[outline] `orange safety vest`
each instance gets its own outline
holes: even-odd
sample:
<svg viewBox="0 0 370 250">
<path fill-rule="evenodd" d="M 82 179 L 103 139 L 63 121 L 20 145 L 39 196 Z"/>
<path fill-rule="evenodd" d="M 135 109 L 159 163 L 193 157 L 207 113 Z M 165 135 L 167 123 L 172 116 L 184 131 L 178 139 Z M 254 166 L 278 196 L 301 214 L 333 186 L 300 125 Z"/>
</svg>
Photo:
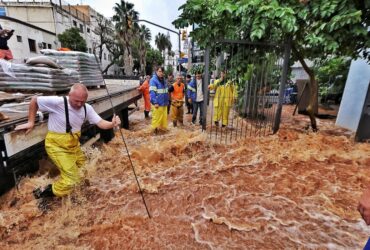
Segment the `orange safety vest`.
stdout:
<svg viewBox="0 0 370 250">
<path fill-rule="evenodd" d="M 185 86 L 181 81 L 180 86 L 179 86 L 177 82 L 176 82 L 173 84 L 174 90 L 171 94 L 171 96 L 172 100 L 176 100 L 183 101 L 184 99 L 184 90 Z"/>
</svg>

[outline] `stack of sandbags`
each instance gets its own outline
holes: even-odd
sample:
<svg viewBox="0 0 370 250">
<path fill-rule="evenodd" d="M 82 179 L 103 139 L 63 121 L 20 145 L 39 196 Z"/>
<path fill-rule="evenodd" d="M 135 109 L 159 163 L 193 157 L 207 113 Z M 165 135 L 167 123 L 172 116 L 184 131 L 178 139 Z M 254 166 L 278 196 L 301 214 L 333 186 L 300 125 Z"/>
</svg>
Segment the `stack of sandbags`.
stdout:
<svg viewBox="0 0 370 250">
<path fill-rule="evenodd" d="M 41 53 L 49 57 L 56 59 L 58 64 L 65 68 L 76 70 L 78 73 L 78 77 L 80 82 L 87 86 L 99 86 L 104 84 L 103 76 L 102 75 L 98 63 L 97 63 L 94 55 L 82 52 L 72 51 L 59 51 L 47 49 L 43 49 L 45 50 L 41 50 Z"/>
<path fill-rule="evenodd" d="M 71 87 L 73 83 L 78 82 L 77 74 L 78 73 L 70 69 L 52 68 L 49 64 L 40 62 L 41 61 L 34 62 L 33 66 L 25 64 L 16 64 L 4 60 L 0 60 L 0 90 L 6 91 L 15 90 L 24 90 L 47 91 L 66 91 Z M 57 64 L 52 67 L 59 67 Z"/>
</svg>

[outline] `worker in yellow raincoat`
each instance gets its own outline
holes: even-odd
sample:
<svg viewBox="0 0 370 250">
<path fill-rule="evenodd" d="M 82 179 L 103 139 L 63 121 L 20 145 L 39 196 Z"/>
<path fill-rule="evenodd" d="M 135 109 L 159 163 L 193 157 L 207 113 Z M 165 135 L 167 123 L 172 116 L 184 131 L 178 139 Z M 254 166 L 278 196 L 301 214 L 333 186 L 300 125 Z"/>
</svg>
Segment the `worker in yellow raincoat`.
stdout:
<svg viewBox="0 0 370 250">
<path fill-rule="evenodd" d="M 228 122 L 230 110 L 234 103 L 236 94 L 236 90 L 235 86 L 232 81 L 227 79 L 226 71 L 222 71 L 220 79 L 215 80 L 214 83 L 209 85 L 209 89 L 211 90 L 215 89 L 216 91 L 213 103 L 214 108 L 213 119 L 216 126 L 219 126 L 220 119 L 222 123 L 222 127 L 228 126 Z"/>
<path fill-rule="evenodd" d="M 102 119 L 86 101 L 88 97 L 88 90 L 83 84 L 77 83 L 71 87 L 68 97 L 51 96 L 45 96 L 33 97 L 30 102 L 28 119 L 28 123 L 17 126 L 14 130 L 26 130 L 26 135 L 33 130 L 35 123 L 35 118 L 38 110 L 49 113 L 48 126 L 48 132 L 45 141 L 45 147 L 47 154 L 60 171 L 60 178 L 55 182 L 46 186 L 42 191 L 39 187 L 33 191 L 34 195 L 36 199 L 55 196 L 61 197 L 69 194 L 73 189 L 81 180 L 81 169 L 85 162 L 85 156 L 81 150 L 79 140 L 81 133 L 81 127 L 86 119 L 91 124 L 95 124 L 102 129 L 111 129 L 121 124 L 119 116 L 114 116 L 111 122 Z"/>
</svg>

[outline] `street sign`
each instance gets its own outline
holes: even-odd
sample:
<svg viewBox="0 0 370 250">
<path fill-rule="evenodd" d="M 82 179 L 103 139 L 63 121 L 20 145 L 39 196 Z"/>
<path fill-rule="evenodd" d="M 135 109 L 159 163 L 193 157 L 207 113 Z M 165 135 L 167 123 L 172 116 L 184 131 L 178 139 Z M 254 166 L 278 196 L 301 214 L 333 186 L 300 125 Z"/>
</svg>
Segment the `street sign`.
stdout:
<svg viewBox="0 0 370 250">
<path fill-rule="evenodd" d="M 178 61 L 181 65 L 183 63 L 187 63 L 188 62 L 188 58 L 180 58 L 182 59 L 178 59 Z"/>
</svg>

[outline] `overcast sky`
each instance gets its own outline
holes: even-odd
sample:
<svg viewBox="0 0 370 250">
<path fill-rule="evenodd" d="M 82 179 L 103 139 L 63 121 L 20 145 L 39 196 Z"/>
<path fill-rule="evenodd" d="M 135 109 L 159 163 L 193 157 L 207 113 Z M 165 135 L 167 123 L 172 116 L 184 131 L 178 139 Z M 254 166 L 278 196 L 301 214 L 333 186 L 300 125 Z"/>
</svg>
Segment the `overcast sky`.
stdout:
<svg viewBox="0 0 370 250">
<path fill-rule="evenodd" d="M 185 0 L 129 0 L 128 2 L 134 3 L 134 9 L 139 12 L 139 18 L 147 20 L 168 28 L 174 30 L 176 30 L 174 26 L 170 23 L 177 18 L 180 13 L 178 10 L 179 7 L 187 1 Z M 121 2 L 118 0 L 64 0 L 71 4 L 79 4 L 90 5 L 94 9 L 106 17 L 112 17 L 114 14 L 113 8 L 116 4 Z M 152 37 L 152 46 L 155 47 L 154 40 L 155 35 L 159 32 L 167 34 L 167 31 L 146 23 L 142 23 L 151 29 Z M 177 50 L 178 46 L 178 37 L 175 33 L 170 33 L 171 40 L 172 44 L 172 50 Z"/>
</svg>

